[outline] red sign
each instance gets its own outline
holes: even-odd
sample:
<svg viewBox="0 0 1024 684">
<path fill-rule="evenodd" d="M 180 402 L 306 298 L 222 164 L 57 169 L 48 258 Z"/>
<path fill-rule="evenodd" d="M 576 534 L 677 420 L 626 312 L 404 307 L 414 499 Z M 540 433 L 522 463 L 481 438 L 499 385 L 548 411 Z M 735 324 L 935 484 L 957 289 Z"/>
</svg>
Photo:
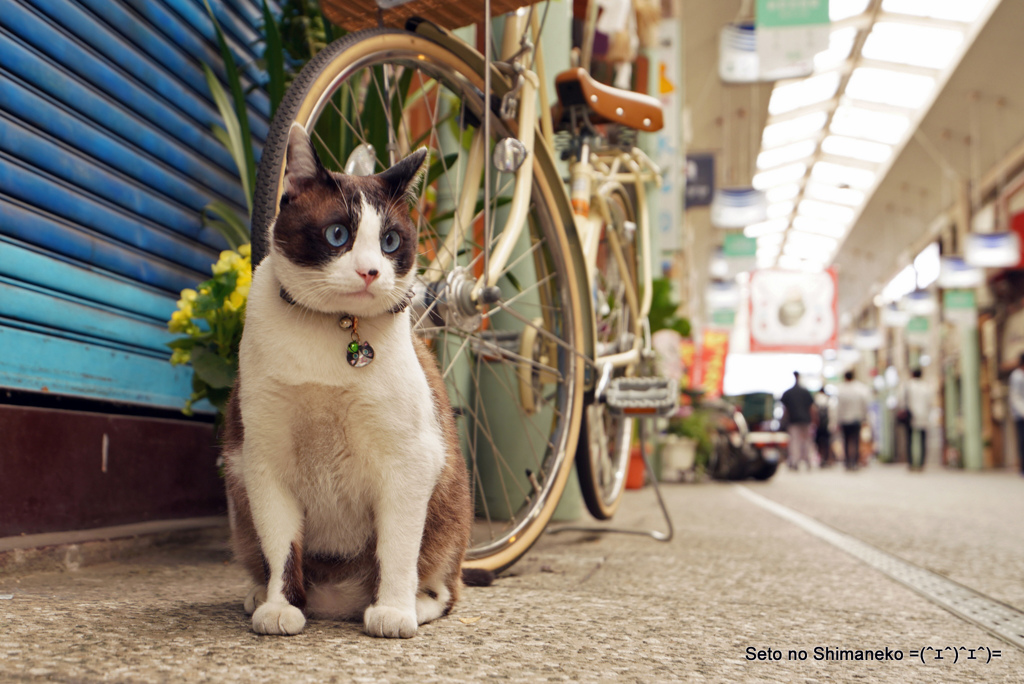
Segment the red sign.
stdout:
<svg viewBox="0 0 1024 684">
<path fill-rule="evenodd" d="M 729 346 L 729 331 L 719 330 L 708 330 L 704 332 L 700 356 L 700 360 L 695 386 L 704 390 L 706 397 L 720 397 L 723 391 L 725 365 Z"/>
</svg>

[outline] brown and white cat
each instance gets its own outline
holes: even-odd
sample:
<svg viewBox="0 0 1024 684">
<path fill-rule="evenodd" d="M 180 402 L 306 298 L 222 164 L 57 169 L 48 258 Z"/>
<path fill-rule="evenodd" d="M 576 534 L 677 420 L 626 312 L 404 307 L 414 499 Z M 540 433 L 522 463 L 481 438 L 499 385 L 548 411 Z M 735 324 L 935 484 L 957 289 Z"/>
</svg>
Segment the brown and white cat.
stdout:
<svg viewBox="0 0 1024 684">
<path fill-rule="evenodd" d="M 256 584 L 243 603 L 258 634 L 296 634 L 304 628 L 306 616 L 362 619 L 366 632 L 374 636 L 412 637 L 418 625 L 448 613 L 460 595 L 460 571 L 473 516 L 466 471 L 444 383 L 430 352 L 412 332 L 406 301 L 412 285 L 418 241 L 407 203 L 418 182 L 426 151 L 420 150 L 376 176 L 358 177 L 329 172 L 323 167 L 304 129 L 295 123 L 289 135 L 281 210 L 269 237 L 269 253 L 255 271 L 248 302 L 238 378 L 228 408 L 225 441 L 228 498 L 234 550 Z M 352 341 L 363 350 L 346 352 Z"/>
</svg>

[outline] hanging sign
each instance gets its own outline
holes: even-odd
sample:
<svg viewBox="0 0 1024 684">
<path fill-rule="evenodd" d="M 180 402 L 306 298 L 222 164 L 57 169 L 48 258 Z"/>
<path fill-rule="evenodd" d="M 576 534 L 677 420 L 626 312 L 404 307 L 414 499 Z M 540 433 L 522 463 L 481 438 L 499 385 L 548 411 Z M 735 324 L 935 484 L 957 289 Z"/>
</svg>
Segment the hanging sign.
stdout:
<svg viewBox="0 0 1024 684">
<path fill-rule="evenodd" d="M 757 0 L 756 11 L 756 48 L 761 80 L 774 80 L 807 76 L 813 72 L 813 59 L 816 54 L 827 49 L 829 45 L 829 0 Z"/>
<path fill-rule="evenodd" d="M 715 167 L 713 154 L 688 154 L 686 158 L 686 173 L 685 204 L 686 208 L 710 205 L 714 194 L 714 185 Z"/>
<path fill-rule="evenodd" d="M 914 316 L 908 321 L 905 330 L 905 338 L 908 344 L 916 346 L 922 346 L 926 345 L 928 341 L 929 323 L 929 318 L 922 316 Z"/>
<path fill-rule="evenodd" d="M 943 295 L 943 316 L 946 321 L 968 327 L 977 326 L 977 310 L 974 290 L 944 290 Z"/>
<path fill-rule="evenodd" d="M 750 348 L 752 352 L 771 351 L 802 353 L 820 353 L 827 349 L 835 349 L 837 345 L 838 327 L 836 274 L 833 268 L 819 273 L 809 273 L 779 270 L 760 270 L 753 273 L 750 280 Z"/>
</svg>

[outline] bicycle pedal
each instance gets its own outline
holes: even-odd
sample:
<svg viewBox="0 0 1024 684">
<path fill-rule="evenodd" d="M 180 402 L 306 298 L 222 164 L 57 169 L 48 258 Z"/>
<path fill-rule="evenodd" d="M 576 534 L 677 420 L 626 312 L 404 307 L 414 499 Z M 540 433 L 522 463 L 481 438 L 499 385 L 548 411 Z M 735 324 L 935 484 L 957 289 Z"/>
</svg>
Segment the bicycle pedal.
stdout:
<svg viewBox="0 0 1024 684">
<path fill-rule="evenodd" d="M 604 396 L 604 400 L 611 413 L 631 417 L 667 417 L 674 413 L 678 404 L 678 383 L 674 379 L 659 377 L 620 377 L 612 380 Z"/>
</svg>

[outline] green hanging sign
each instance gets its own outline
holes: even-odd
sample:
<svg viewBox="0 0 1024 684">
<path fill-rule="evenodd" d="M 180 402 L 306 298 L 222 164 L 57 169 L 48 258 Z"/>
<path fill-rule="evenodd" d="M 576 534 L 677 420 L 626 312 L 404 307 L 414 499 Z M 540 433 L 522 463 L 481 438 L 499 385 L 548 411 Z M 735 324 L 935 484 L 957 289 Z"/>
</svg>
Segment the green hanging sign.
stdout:
<svg viewBox="0 0 1024 684">
<path fill-rule="evenodd" d="M 711 324 L 716 327 L 731 327 L 735 324 L 736 311 L 732 309 L 719 309 L 711 312 Z"/>
<path fill-rule="evenodd" d="M 757 0 L 755 22 L 757 27 L 781 27 L 802 26 L 829 23 L 829 0 Z"/>
<path fill-rule="evenodd" d="M 976 308 L 975 294 L 974 290 L 969 290 L 965 289 L 959 290 L 950 289 L 943 292 L 943 304 L 945 309 L 956 309 L 963 310 Z"/>
<path fill-rule="evenodd" d="M 756 257 L 757 247 L 757 242 L 756 238 L 751 238 L 739 233 L 730 233 L 725 235 L 723 246 L 723 256 L 727 258 L 745 258 Z"/>
<path fill-rule="evenodd" d="M 909 333 L 927 333 L 929 329 L 929 320 L 927 317 L 919 316 L 915 316 L 909 320 L 906 326 L 906 331 Z"/>
</svg>

